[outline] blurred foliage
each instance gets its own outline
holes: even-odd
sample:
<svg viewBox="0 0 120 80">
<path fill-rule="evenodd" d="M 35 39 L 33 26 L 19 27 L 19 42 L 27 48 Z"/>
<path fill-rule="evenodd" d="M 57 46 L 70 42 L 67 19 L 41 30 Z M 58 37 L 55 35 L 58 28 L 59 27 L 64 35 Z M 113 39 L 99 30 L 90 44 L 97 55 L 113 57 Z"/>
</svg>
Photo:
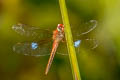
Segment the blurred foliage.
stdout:
<svg viewBox="0 0 120 80">
<path fill-rule="evenodd" d="M 20 22 L 26 24 L 35 26 L 46 25 L 57 25 L 58 23 L 62 23 L 58 0 L 0 0 L 0 76 L 1 80 L 72 80 L 72 74 L 69 61 L 68 56 L 66 56 L 56 55 L 51 68 L 47 76 L 44 75 L 44 72 L 49 56 L 36 58 L 36 57 L 27 56 L 15 54 L 12 49 L 12 47 L 15 43 L 26 40 L 11 29 L 12 25 Z M 89 37 L 93 36 L 96 37 L 99 42 L 99 46 L 96 49 L 92 50 L 87 49 L 83 47 L 78 51 L 80 51 L 77 55 L 79 63 L 79 67 L 81 72 L 82 80 L 120 80 L 120 75 L 119 77 L 120 71 L 120 36 L 119 38 L 120 30 L 120 22 L 119 24 L 120 18 L 120 0 L 66 0 L 67 6 L 68 8 L 68 12 L 71 25 L 81 25 L 79 24 L 83 21 L 87 21 L 86 22 L 92 19 L 96 19 L 98 22 L 98 26 L 96 29 L 86 36 Z M 54 29 L 57 27 L 48 26 L 42 27 L 46 29 L 47 28 Z M 84 27 L 80 26 L 78 26 L 82 29 Z"/>
</svg>

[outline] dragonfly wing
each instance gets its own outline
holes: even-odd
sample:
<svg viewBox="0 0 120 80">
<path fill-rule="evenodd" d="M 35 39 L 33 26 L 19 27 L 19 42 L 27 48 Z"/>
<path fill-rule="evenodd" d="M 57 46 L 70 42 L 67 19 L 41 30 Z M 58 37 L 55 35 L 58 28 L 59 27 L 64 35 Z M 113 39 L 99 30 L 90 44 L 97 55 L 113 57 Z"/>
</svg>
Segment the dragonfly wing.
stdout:
<svg viewBox="0 0 120 80">
<path fill-rule="evenodd" d="M 88 30 L 84 32 L 79 35 L 78 36 L 82 35 L 87 34 L 92 31 L 97 27 L 97 21 L 95 20 L 90 20 L 89 23 L 87 23 L 84 25 L 88 27 Z"/>
<path fill-rule="evenodd" d="M 18 23 L 20 24 L 16 24 L 12 26 L 12 29 L 19 34 L 23 36 L 31 37 L 36 38 L 41 38 L 45 37 L 43 38 L 48 37 L 46 38 L 51 37 L 52 33 L 53 32 L 48 31 L 50 30 L 40 28 L 40 27 L 29 26 L 24 24 Z"/>
<path fill-rule="evenodd" d="M 82 40 L 75 40 L 74 42 L 74 46 L 79 54 L 80 49 L 83 48 L 91 49 L 92 50 L 98 47 L 98 45 L 99 45 L 97 40 L 95 39 L 86 39 Z M 57 54 L 64 55 L 66 55 L 64 56 L 68 55 L 67 47 L 66 43 L 61 43 L 63 44 L 59 45 L 57 52 Z"/>
<path fill-rule="evenodd" d="M 73 36 L 78 37 L 89 33 L 94 30 L 97 26 L 97 24 L 98 24 L 96 20 L 91 20 L 88 22 L 83 22 L 79 25 L 77 25 L 73 27 L 71 26 L 72 31 L 73 35 Z"/>
<path fill-rule="evenodd" d="M 84 48 L 91 49 L 95 49 L 98 45 L 98 41 L 95 39 L 85 39 L 83 40 L 76 40 L 74 43 L 75 48 L 86 47 Z"/>
<path fill-rule="evenodd" d="M 74 46 L 79 49 L 80 47 L 84 47 L 88 49 L 94 49 L 99 45 L 98 40 L 97 40 L 93 38 L 85 39 L 88 37 L 84 34 L 88 34 L 96 28 L 98 23 L 97 22 L 96 20 L 90 20 L 90 21 L 81 25 L 83 27 L 80 27 L 76 29 L 80 31 L 76 32 L 78 31 L 74 32 L 73 31 L 74 42 Z M 80 30 L 79 28 L 80 28 L 82 29 Z M 73 30 L 74 30 L 74 29 L 73 28 Z"/>
<path fill-rule="evenodd" d="M 52 43 L 50 43 L 50 42 L 46 44 L 42 44 L 35 42 L 20 42 L 22 43 L 18 43 L 13 46 L 13 51 L 19 54 L 21 54 L 31 56 L 36 56 L 36 57 L 49 55 L 51 50 Z"/>
</svg>

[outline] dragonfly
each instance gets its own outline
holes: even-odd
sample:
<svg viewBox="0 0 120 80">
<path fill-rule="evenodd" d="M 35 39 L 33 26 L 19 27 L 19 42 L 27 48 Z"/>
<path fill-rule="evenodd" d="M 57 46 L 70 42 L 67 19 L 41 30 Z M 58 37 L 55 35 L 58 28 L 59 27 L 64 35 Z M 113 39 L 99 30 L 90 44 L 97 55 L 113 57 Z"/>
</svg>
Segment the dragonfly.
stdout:
<svg viewBox="0 0 120 80">
<path fill-rule="evenodd" d="M 50 29 L 42 29 L 39 27 L 30 26 L 23 24 L 19 23 L 14 25 L 13 24 L 12 29 L 19 34 L 28 38 L 29 39 L 33 39 L 30 41 L 20 42 L 16 43 L 13 47 L 13 51 L 16 53 L 25 55 L 30 56 L 37 56 L 35 57 L 50 55 L 47 66 L 46 65 L 45 75 L 47 75 L 51 66 L 53 60 L 55 55 L 55 53 L 63 55 L 68 55 L 67 52 L 67 48 L 65 44 L 65 38 L 64 29 L 64 25 L 62 24 L 58 24 L 56 29 L 53 32 L 53 33 L 48 30 Z M 76 35 L 78 38 L 74 40 L 74 46 L 75 48 L 79 48 L 82 41 L 83 43 L 84 41 L 88 44 L 89 42 L 89 48 L 91 49 L 95 49 L 98 45 L 97 40 L 93 38 L 94 39 L 88 38 L 90 39 L 82 39 L 84 40 L 79 39 L 79 37 L 80 37 L 89 33 L 95 29 L 97 25 L 97 21 L 95 20 L 90 20 L 89 25 L 90 27 L 91 28 L 86 31 L 79 34 L 78 32 Z M 63 53 L 61 49 L 60 51 L 58 47 L 58 44 L 60 48 L 60 42 L 63 46 L 62 47 L 63 51 L 64 49 Z"/>
</svg>

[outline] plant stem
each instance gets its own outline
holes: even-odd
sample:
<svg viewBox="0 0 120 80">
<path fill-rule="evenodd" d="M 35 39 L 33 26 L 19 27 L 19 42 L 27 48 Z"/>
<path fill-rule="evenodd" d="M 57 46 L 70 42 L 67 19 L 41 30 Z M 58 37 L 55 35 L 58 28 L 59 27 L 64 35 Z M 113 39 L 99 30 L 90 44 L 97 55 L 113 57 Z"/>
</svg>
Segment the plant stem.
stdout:
<svg viewBox="0 0 120 80">
<path fill-rule="evenodd" d="M 59 3 L 62 17 L 63 23 L 65 27 L 65 34 L 67 45 L 69 56 L 71 66 L 72 70 L 73 78 L 75 80 L 81 80 L 80 72 L 79 69 L 77 59 L 75 50 L 73 42 L 72 34 L 71 31 L 68 17 L 67 10 L 65 2 L 65 0 L 59 0 Z"/>
</svg>

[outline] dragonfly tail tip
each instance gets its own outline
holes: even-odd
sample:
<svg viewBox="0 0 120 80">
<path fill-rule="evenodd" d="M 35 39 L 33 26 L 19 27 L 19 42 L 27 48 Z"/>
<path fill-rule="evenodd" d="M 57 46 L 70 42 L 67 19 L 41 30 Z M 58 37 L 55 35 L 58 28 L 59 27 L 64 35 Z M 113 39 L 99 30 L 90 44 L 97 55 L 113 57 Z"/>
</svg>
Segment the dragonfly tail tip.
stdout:
<svg viewBox="0 0 120 80">
<path fill-rule="evenodd" d="M 49 72 L 45 71 L 45 75 L 49 74 L 47 73 Z"/>
</svg>

